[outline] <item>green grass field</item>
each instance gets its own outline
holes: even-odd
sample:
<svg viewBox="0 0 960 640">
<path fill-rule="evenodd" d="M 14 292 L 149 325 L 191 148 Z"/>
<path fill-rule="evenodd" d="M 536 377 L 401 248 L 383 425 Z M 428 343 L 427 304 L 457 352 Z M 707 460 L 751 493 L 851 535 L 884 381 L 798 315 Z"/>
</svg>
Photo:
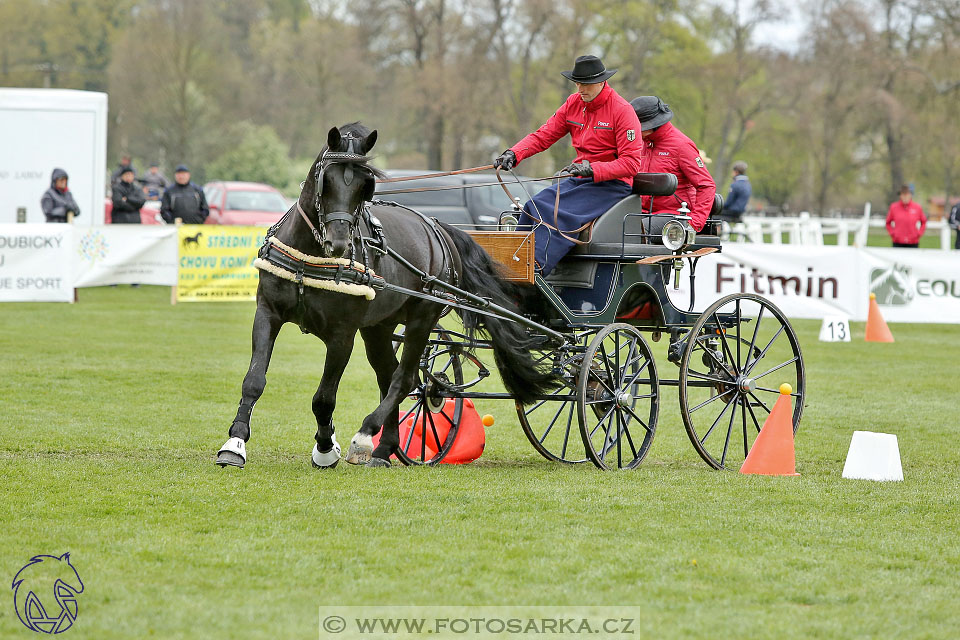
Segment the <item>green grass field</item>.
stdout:
<svg viewBox="0 0 960 640">
<path fill-rule="evenodd" d="M 256 408 L 246 470 L 220 469 L 212 463 L 235 412 L 248 359 L 253 303 L 170 305 L 166 287 L 81 289 L 79 304 L 5 304 L 0 309 L 4 392 L 0 397 L 0 577 L 9 581 L 32 555 L 69 553 L 86 586 L 70 638 L 317 638 L 320 605 L 605 605 L 627 608 L 638 617 L 636 637 L 954 638 L 960 625 L 960 577 L 957 386 L 960 325 L 892 325 L 896 344 L 865 344 L 860 323 L 850 344 L 818 343 L 819 321 L 796 322 L 807 363 L 808 406 L 796 440 L 799 478 L 748 477 L 709 470 L 693 451 L 680 424 L 675 389 L 665 389 L 660 424 L 649 457 L 637 471 L 619 473 L 549 463 L 532 450 L 509 402 L 481 402 L 479 409 L 496 415 L 482 460 L 463 467 L 313 470 L 308 463 L 315 426 L 309 403 L 322 371 L 322 343 L 288 325 L 280 335 L 265 393 Z M 857 429 L 896 433 L 899 439 L 906 481 L 886 484 L 840 478 L 851 435 Z M 378 397 L 359 344 L 340 391 L 336 422 L 343 447 Z M 34 637 L 17 619 L 10 590 L 0 603 L 0 638 Z M 674 375 L 674 366 L 661 359 L 660 371 Z"/>
</svg>

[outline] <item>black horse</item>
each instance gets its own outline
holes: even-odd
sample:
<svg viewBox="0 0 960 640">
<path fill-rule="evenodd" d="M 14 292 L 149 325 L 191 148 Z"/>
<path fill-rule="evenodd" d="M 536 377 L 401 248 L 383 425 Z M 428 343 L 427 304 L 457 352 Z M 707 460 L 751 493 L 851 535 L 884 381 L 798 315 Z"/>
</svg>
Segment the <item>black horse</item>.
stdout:
<svg viewBox="0 0 960 640">
<path fill-rule="evenodd" d="M 367 156 L 377 140 L 377 132 L 354 123 L 329 130 L 327 144 L 311 167 L 297 203 L 269 233 L 267 243 L 288 258 L 288 270 L 258 261 L 261 267 L 254 324 L 252 358 L 242 386 L 242 398 L 227 441 L 218 454 L 217 465 L 243 466 L 246 461 L 245 443 L 250 438 L 250 415 L 266 384 L 266 373 L 276 338 L 283 323 L 292 322 L 321 339 L 327 347 L 323 376 L 311 405 L 318 425 L 311 462 L 318 468 L 333 468 L 341 458 L 332 420 L 339 382 L 351 355 L 356 334 L 360 331 L 368 360 L 376 374 L 382 402 L 363 421 L 351 443 L 346 459 L 348 463 L 386 466 L 399 445 L 399 403 L 417 384 L 419 360 L 445 305 L 387 290 L 375 292 L 367 287 L 332 280 L 311 281 L 296 264 L 323 262 L 363 271 L 362 258 L 368 256 L 366 266 L 391 284 L 422 292 L 425 282 L 391 256 L 363 248 L 364 239 L 378 236 L 361 214 L 373 196 L 378 171 L 369 165 Z M 398 207 L 374 206 L 370 211 L 381 223 L 385 242 L 411 264 L 425 273 L 509 308 L 515 308 L 516 292 L 498 276 L 498 266 L 467 234 Z M 528 351 L 530 343 L 522 327 L 510 322 L 461 310 L 464 326 L 489 333 L 504 385 L 519 401 L 527 403 L 550 387 L 552 376 L 537 369 Z M 395 329 L 405 324 L 402 356 L 398 362 L 393 345 Z M 374 450 L 371 438 L 384 426 L 378 447 Z"/>
</svg>

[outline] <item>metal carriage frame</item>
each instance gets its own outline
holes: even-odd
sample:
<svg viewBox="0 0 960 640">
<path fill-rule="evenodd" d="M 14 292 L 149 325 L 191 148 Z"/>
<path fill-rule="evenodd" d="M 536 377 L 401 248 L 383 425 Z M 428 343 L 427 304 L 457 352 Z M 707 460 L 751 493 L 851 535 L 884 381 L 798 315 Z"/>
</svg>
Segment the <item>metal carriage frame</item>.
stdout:
<svg viewBox="0 0 960 640">
<path fill-rule="evenodd" d="M 781 380 L 791 385 L 793 429 L 798 429 L 806 397 L 805 366 L 796 333 L 783 313 L 767 299 L 753 294 L 732 294 L 719 299 L 702 311 L 694 311 L 696 265 L 703 256 L 721 250 L 719 236 L 705 233 L 681 249 L 671 251 L 646 232 L 651 213 L 635 210 L 627 212 L 612 210 L 600 218 L 600 224 L 614 213 L 606 227 L 620 223 L 619 243 L 589 242 L 579 246 L 560 263 L 580 275 L 579 289 L 598 300 L 598 284 L 606 288 L 602 304 L 571 308 L 569 281 L 552 275 L 546 279 L 533 272 L 529 234 L 483 232 L 471 234 L 487 251 L 536 287 L 544 309 L 524 317 L 511 314 L 506 318 L 526 326 L 536 360 L 559 376 L 558 386 L 528 407 L 515 403 L 520 426 L 533 447 L 547 459 L 567 463 L 591 462 L 601 469 L 634 469 L 642 463 L 654 439 L 661 406 L 661 387 L 678 387 L 680 414 L 689 439 L 700 457 L 714 469 L 736 468 L 746 455 L 779 393 Z M 438 325 L 420 360 L 420 381 L 401 417 L 420 425 L 417 438 L 410 428 L 397 456 L 407 464 L 437 464 L 445 458 L 456 438 L 465 400 L 514 399 L 505 392 L 480 391 L 476 387 L 491 374 L 477 354 L 493 348 L 488 341 Z M 691 298 L 688 309 L 675 307 L 668 294 L 672 271 L 675 284 L 684 263 L 689 267 Z M 669 334 L 668 360 L 680 369 L 676 378 L 662 377 L 646 334 L 655 342 Z M 640 222 L 640 233 L 628 232 L 630 221 Z M 486 311 L 499 316 L 499 308 Z"/>
</svg>

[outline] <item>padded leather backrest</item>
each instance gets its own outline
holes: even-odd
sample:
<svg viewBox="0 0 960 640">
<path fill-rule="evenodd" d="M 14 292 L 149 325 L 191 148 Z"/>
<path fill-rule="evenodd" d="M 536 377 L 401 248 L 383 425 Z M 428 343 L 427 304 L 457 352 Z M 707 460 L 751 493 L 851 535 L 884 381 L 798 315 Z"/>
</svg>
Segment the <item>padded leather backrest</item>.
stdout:
<svg viewBox="0 0 960 640">
<path fill-rule="evenodd" d="M 716 192 L 711 210 L 709 216 L 714 217 L 719 215 L 723 208 L 724 200 L 723 196 Z"/>
<path fill-rule="evenodd" d="M 592 242 L 613 242 L 620 243 L 623 237 L 624 227 L 624 217 L 629 213 L 643 213 L 641 197 L 630 195 L 623 199 L 602 215 L 594 224 L 592 235 Z M 632 217 L 626 222 L 626 232 L 638 233 L 640 229 L 640 218 Z M 639 242 L 639 238 L 635 238 L 627 242 Z M 580 237 L 585 237 L 586 231 Z"/>
<path fill-rule="evenodd" d="M 678 180 L 676 175 L 669 173 L 639 173 L 634 178 L 633 182 L 632 193 L 636 195 L 665 196 L 672 195 L 675 191 L 678 184 Z"/>
</svg>

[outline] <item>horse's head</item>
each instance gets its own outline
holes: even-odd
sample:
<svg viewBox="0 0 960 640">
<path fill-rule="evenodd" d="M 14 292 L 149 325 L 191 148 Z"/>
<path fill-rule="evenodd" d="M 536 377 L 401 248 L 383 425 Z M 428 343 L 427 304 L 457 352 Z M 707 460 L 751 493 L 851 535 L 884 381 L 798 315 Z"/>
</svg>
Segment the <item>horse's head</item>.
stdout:
<svg viewBox="0 0 960 640">
<path fill-rule="evenodd" d="M 312 168 L 306 184 L 311 184 L 312 189 L 305 189 L 303 193 L 312 192 L 313 198 L 309 204 L 317 215 L 319 239 L 322 243 L 323 256 L 343 257 L 351 244 L 361 210 L 365 202 L 373 198 L 376 180 L 383 174 L 368 164 L 368 154 L 377 141 L 377 130 L 371 131 L 358 123 L 352 123 L 339 128 L 334 127 L 328 133 L 327 145 L 321 152 Z M 306 210 L 307 203 L 302 203 L 303 194 L 300 201 Z"/>
</svg>

